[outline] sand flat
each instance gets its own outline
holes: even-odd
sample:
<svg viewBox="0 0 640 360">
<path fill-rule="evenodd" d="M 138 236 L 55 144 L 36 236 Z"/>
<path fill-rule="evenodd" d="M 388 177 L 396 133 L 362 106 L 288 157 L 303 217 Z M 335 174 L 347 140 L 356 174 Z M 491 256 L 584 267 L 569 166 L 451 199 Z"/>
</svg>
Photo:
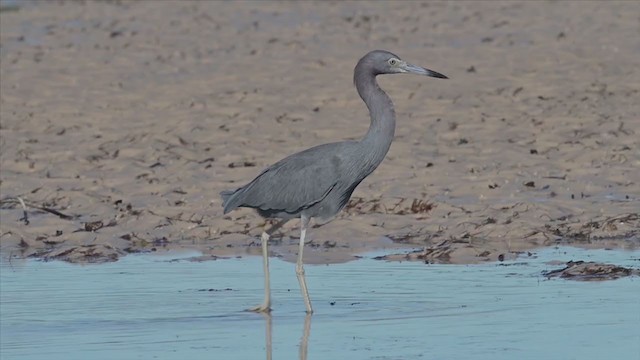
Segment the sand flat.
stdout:
<svg viewBox="0 0 640 360">
<path fill-rule="evenodd" d="M 364 250 L 388 246 L 390 241 L 435 251 L 442 262 L 469 263 L 515 257 L 520 251 L 560 243 L 599 248 L 637 249 L 640 241 L 640 74 L 637 69 L 640 47 L 637 2 L 383 2 L 292 3 L 284 2 L 88 2 L 28 3 L 0 14 L 0 217 L 0 252 L 76 262 L 112 261 L 128 253 L 164 248 L 191 248 L 210 255 L 259 254 L 258 237 L 263 221 L 249 209 L 223 216 L 218 191 L 246 184 L 263 168 L 289 154 L 317 144 L 362 137 L 368 125 L 368 115 L 352 84 L 352 70 L 361 55 L 375 48 L 390 50 L 408 61 L 446 74 L 450 80 L 395 76 L 382 77 L 379 82 L 395 102 L 398 124 L 395 140 L 385 161 L 355 192 L 351 206 L 330 224 L 310 230 L 309 262 L 343 262 Z M 290 259 L 299 233 L 295 221 L 276 237 L 275 254 Z M 29 204 L 26 222 L 17 196 Z M 69 216 L 65 219 L 42 208 Z"/>
</svg>

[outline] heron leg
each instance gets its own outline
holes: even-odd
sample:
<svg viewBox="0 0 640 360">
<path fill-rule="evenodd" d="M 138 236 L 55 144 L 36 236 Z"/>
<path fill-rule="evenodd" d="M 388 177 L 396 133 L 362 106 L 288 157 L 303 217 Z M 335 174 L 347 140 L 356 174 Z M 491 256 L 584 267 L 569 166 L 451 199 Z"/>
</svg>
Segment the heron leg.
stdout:
<svg viewBox="0 0 640 360">
<path fill-rule="evenodd" d="M 266 356 L 267 360 L 272 360 L 272 315 L 268 312 L 264 312 L 266 313 L 262 313 L 265 318 L 266 322 L 266 334 L 265 338 Z"/>
<path fill-rule="evenodd" d="M 247 309 L 247 311 L 260 312 L 271 312 L 270 280 L 269 263 L 268 242 L 272 234 L 286 222 L 286 221 L 281 221 L 273 225 L 267 230 L 269 224 L 268 220 L 265 224 L 265 227 L 262 233 L 261 238 L 262 253 L 263 259 L 264 287 L 265 291 L 265 295 L 263 303 L 257 306 Z"/>
<path fill-rule="evenodd" d="M 304 267 L 303 266 L 303 253 L 306 233 L 307 227 L 309 223 L 309 219 L 306 215 L 301 215 L 301 234 L 300 239 L 298 256 L 296 266 L 296 273 L 300 286 L 301 291 L 303 296 L 306 308 L 307 313 L 311 314 L 313 311 L 306 283 Z"/>
<path fill-rule="evenodd" d="M 303 335 L 300 342 L 299 351 L 299 360 L 306 360 L 308 352 L 308 342 L 310 334 L 311 322 L 312 313 L 307 313 L 305 317 Z"/>
</svg>

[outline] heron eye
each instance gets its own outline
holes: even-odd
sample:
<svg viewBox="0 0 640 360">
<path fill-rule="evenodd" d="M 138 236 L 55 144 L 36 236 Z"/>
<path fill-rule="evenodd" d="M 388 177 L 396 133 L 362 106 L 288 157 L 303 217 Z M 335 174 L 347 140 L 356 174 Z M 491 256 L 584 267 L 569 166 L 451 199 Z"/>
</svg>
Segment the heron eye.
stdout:
<svg viewBox="0 0 640 360">
<path fill-rule="evenodd" d="M 393 58 L 389 60 L 389 64 L 393 66 L 397 65 L 398 61 L 397 59 Z"/>
</svg>

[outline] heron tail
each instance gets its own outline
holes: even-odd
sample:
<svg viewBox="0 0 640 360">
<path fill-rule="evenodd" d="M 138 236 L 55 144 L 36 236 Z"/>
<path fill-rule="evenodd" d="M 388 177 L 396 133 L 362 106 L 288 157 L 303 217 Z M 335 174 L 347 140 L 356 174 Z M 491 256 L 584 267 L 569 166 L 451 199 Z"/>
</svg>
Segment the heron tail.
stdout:
<svg viewBox="0 0 640 360">
<path fill-rule="evenodd" d="M 237 190 L 225 190 L 219 193 L 223 201 L 223 205 L 224 209 L 223 213 L 226 214 L 231 211 L 238 207 L 235 205 L 233 199 L 233 195 L 235 195 L 239 189 L 235 189 Z"/>
</svg>

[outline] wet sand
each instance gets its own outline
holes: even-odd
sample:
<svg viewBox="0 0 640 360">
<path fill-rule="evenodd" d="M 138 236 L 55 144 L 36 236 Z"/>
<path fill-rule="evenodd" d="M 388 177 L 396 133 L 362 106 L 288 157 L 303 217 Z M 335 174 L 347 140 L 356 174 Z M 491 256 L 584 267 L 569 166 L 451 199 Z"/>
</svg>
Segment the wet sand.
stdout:
<svg viewBox="0 0 640 360">
<path fill-rule="evenodd" d="M 450 76 L 447 81 L 415 77 L 387 76 L 379 81 L 395 102 L 398 124 L 395 140 L 382 166 L 358 187 L 350 204 L 331 224 L 311 229 L 306 261 L 314 263 L 344 262 L 374 248 L 422 248 L 430 262 L 471 263 L 513 258 L 525 250 L 559 244 L 598 248 L 637 249 L 640 244 L 640 74 L 637 70 L 640 46 L 637 2 L 389 2 L 372 4 L 360 2 L 313 3 L 265 2 L 38 2 L 0 12 L 0 250 L 4 255 L 82 262 L 114 261 L 125 254 L 167 248 L 196 248 L 208 257 L 259 254 L 259 236 L 263 221 L 249 209 L 223 216 L 219 191 L 243 185 L 265 167 L 291 153 L 320 143 L 360 138 L 368 127 L 368 114 L 351 83 L 354 63 L 369 50 L 380 48 Z M 274 240 L 273 254 L 288 260 L 294 257 L 298 222 L 290 222 Z M 19 199 L 25 201 L 26 219 Z"/>
</svg>

